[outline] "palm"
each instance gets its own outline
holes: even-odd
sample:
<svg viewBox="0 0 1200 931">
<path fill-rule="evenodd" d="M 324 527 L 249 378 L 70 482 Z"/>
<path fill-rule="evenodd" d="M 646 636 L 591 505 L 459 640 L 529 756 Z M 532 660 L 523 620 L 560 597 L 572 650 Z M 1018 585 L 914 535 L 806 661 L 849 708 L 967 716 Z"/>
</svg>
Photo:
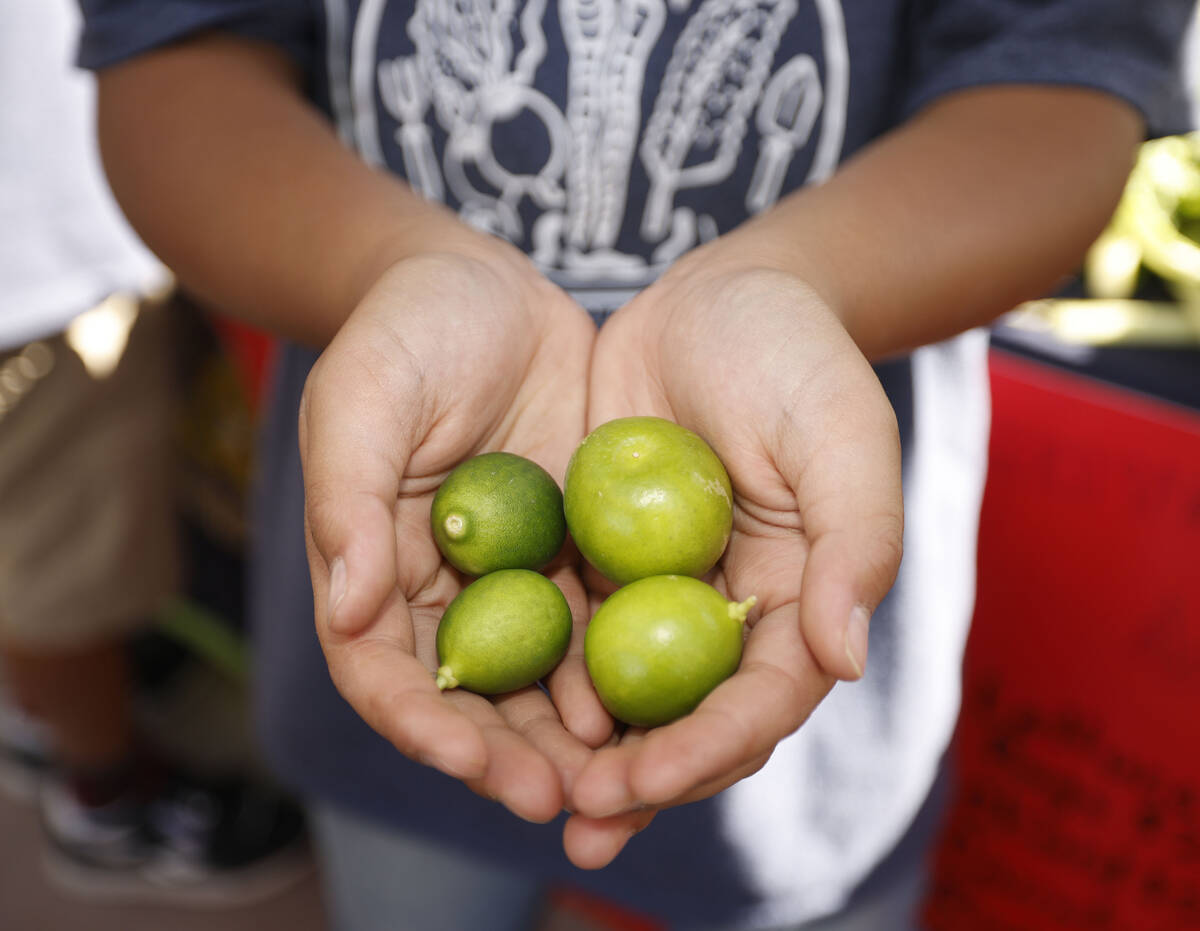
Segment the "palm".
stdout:
<svg viewBox="0 0 1200 931">
<path fill-rule="evenodd" d="M 458 690 L 439 694 L 430 673 L 437 665 L 434 632 L 446 606 L 465 581 L 441 559 L 427 528 L 433 493 L 450 468 L 477 452 L 502 449 L 533 459 L 561 480 L 568 458 L 584 432 L 586 372 L 595 331 L 588 317 L 563 294 L 546 285 L 523 283 L 520 288 L 469 261 L 437 259 L 406 263 L 382 279 L 321 358 L 306 389 L 301 439 L 305 460 L 310 559 L 321 639 L 332 676 L 344 696 L 374 728 L 407 754 L 461 776 L 476 790 L 497 798 L 525 817 L 543 821 L 561 810 L 562 788 L 590 755 L 586 745 L 563 728 L 562 720 L 591 743 L 603 742 L 611 725 L 586 681 L 576 636 L 570 655 L 549 682 L 555 705 L 536 687 L 490 700 Z M 343 528 L 354 528 L 341 552 L 349 581 L 335 633 L 326 623 L 331 573 L 330 544 Z M 564 561 L 548 570 L 568 598 L 578 623 L 587 617 L 583 589 L 572 566 Z"/>
<path fill-rule="evenodd" d="M 849 677 L 843 627 L 860 594 L 851 582 L 865 572 L 878 575 L 873 588 L 886 590 L 899 560 L 899 466 L 894 415 L 866 362 L 819 297 L 794 279 L 773 272 L 728 273 L 686 261 L 624 308 L 601 331 L 594 354 L 588 426 L 628 414 L 658 414 L 704 435 L 728 467 L 735 492 L 733 534 L 712 581 L 737 600 L 756 594 L 759 606 L 738 672 L 709 696 L 692 715 L 597 754 L 577 785 L 576 807 L 590 814 L 605 814 L 622 800 L 658 805 L 707 796 L 762 766 L 777 741 L 798 727 L 840 676 Z M 876 538 L 853 555 L 864 534 Z M 862 508 L 850 500 L 864 491 Z"/>
</svg>

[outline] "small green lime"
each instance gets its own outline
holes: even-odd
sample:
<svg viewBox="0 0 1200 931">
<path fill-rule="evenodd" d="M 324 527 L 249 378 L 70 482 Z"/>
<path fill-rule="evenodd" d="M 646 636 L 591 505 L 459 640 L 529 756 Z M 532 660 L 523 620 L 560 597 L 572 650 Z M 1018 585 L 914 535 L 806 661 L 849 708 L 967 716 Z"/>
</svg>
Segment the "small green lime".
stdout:
<svg viewBox="0 0 1200 931">
<path fill-rule="evenodd" d="M 652 575 L 677 574 L 700 577 L 718 561 L 728 541 L 732 524 L 732 489 L 728 474 L 716 454 L 700 436 L 670 421 L 653 417 L 630 417 L 607 422 L 589 434 L 575 451 L 566 471 L 564 498 L 566 520 L 572 536 L 583 556 L 611 581 L 621 584 Z"/>
<path fill-rule="evenodd" d="M 740 603 L 731 602 L 706 583 L 688 576 L 668 575 L 640 579 L 616 591 L 601 606 L 590 621 L 585 638 L 585 662 L 601 702 L 614 717 L 629 724 L 650 727 L 665 724 L 691 712 L 718 684 L 735 672 L 742 654 L 744 619 L 756 600 L 752 597 Z"/>
<path fill-rule="evenodd" d="M 480 694 L 500 694 L 530 685 L 549 673 L 565 654 L 573 626 L 567 601 L 555 584 L 536 572 L 520 569 L 491 572 L 467 586 L 446 608 L 437 630 L 436 645 L 440 665 L 436 675 L 439 689 L 461 687 Z"/>
<path fill-rule="evenodd" d="M 434 496 L 431 513 L 432 534 L 439 549 L 449 563 L 466 574 L 478 576 L 501 569 L 540 569 L 550 562 L 562 546 L 566 533 L 561 491 L 552 476 L 534 462 L 509 452 L 492 452 L 465 460 L 448 475 Z"/>
</svg>

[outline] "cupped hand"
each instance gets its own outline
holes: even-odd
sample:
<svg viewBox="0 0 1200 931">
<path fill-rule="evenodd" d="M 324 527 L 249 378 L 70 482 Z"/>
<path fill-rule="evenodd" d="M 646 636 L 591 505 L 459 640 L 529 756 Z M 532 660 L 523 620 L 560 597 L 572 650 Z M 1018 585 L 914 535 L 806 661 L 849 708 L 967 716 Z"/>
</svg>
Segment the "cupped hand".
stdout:
<svg viewBox="0 0 1200 931">
<path fill-rule="evenodd" d="M 611 733 L 612 723 L 590 687 L 581 654 L 587 603 L 576 569 L 565 554 L 545 571 L 567 595 L 577 625 L 568 654 L 548 682 L 550 697 L 535 686 L 490 700 L 458 689 L 441 693 L 434 682 L 436 626 L 446 606 L 467 581 L 443 561 L 430 535 L 429 516 L 433 494 L 450 469 L 473 454 L 501 449 L 531 458 L 561 482 L 569 456 L 585 432 L 586 376 L 596 329 L 587 314 L 510 248 L 498 243 L 466 253 L 434 253 L 401 260 L 380 277 L 315 364 L 305 387 L 299 416 L 306 503 L 306 532 L 318 634 L 333 681 L 343 696 L 369 724 L 407 756 L 442 770 L 529 820 L 545 821 L 559 814 L 574 776 Z"/>
<path fill-rule="evenodd" d="M 795 275 L 747 263 L 748 250 L 726 237 L 691 253 L 611 318 L 598 334 L 590 380 L 588 427 L 630 414 L 663 416 L 697 432 L 711 444 L 730 472 L 734 493 L 734 522 L 730 543 L 711 580 L 733 600 L 757 596 L 740 667 L 689 715 L 665 727 L 628 732 L 619 743 L 599 750 L 575 781 L 571 797 L 576 815 L 567 822 L 563 845 L 576 864 L 594 867 L 607 864 L 659 808 L 707 797 L 761 768 L 778 742 L 798 728 L 838 680 L 859 678 L 866 667 L 868 617 L 893 583 L 900 562 L 902 538 L 899 441 L 895 415 L 872 369 L 827 303 Z"/>
</svg>

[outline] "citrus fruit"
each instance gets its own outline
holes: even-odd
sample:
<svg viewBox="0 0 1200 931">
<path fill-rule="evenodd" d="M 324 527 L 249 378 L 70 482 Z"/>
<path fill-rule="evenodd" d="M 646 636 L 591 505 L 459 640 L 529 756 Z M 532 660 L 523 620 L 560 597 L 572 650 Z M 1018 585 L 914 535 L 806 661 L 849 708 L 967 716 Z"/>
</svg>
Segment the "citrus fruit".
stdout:
<svg viewBox="0 0 1200 931">
<path fill-rule="evenodd" d="M 668 575 L 644 578 L 619 589 L 604 602 L 590 621 L 585 638 L 585 661 L 594 686 L 605 707 L 616 718 L 629 724 L 650 727 L 670 722 L 692 711 L 708 693 L 736 670 L 742 654 L 744 619 L 756 600 L 752 597 L 741 603 L 731 602 L 709 585 L 691 577 Z"/>
<path fill-rule="evenodd" d="M 554 582 L 533 571 L 518 569 L 493 572 L 471 583 L 447 606 L 435 635 L 438 657 L 437 684 L 442 690 L 458 687 L 489 696 L 528 686 L 550 672 L 566 652 L 572 629 L 571 613 L 565 598 Z"/>
<path fill-rule="evenodd" d="M 564 543 L 566 528 L 560 489 L 551 475 L 535 463 L 513 453 L 491 452 L 468 459 L 455 468 L 441 484 L 432 502 L 431 523 L 434 540 L 447 561 L 465 574 L 479 576 L 501 569 L 540 569 L 552 560 Z"/>
<path fill-rule="evenodd" d="M 732 524 L 732 490 L 728 474 L 716 454 L 700 436 L 670 421 L 653 417 L 630 417 L 607 422 L 591 432 L 574 452 L 565 476 L 564 497 L 566 520 L 572 536 L 583 556 L 609 580 L 621 584 L 648 576 L 670 574 L 701 576 L 718 561 L 728 541 Z"/>
</svg>

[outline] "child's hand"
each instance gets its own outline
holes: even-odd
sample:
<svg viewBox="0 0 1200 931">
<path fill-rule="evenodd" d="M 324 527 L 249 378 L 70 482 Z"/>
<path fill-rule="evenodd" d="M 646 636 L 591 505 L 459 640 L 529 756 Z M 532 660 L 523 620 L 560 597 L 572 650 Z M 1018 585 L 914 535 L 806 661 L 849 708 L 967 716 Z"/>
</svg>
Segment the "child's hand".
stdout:
<svg viewBox="0 0 1200 931">
<path fill-rule="evenodd" d="M 307 539 L 318 633 L 332 677 L 340 692 L 365 720 L 409 757 L 433 765 L 530 820 L 545 821 L 557 815 L 574 775 L 610 735 L 612 723 L 590 687 L 582 660 L 582 626 L 588 613 L 583 589 L 573 565 L 557 564 L 546 571 L 568 597 L 577 625 L 570 652 L 548 682 L 554 703 L 536 686 L 492 700 L 460 690 L 440 693 L 434 682 L 436 627 L 445 607 L 465 583 L 440 557 L 429 531 L 430 502 L 442 478 L 459 462 L 482 451 L 507 450 L 533 459 L 562 481 L 567 461 L 584 434 L 586 376 L 596 328 L 583 310 L 542 278 L 516 250 L 497 244 L 463 254 L 432 254 L 396 263 L 380 278 L 320 358 L 307 382 L 300 413 L 300 441 L 304 467 Z"/>
<path fill-rule="evenodd" d="M 859 678 L 866 661 L 867 619 L 889 588 L 900 564 L 902 537 L 899 440 L 894 414 L 873 371 L 827 304 L 795 276 L 750 267 L 726 239 L 690 254 L 611 319 L 598 335 L 590 383 L 588 427 L 626 415 L 658 415 L 680 423 L 707 438 L 729 470 L 735 494 L 733 537 L 712 581 L 736 600 L 756 594 L 758 605 L 739 670 L 684 719 L 648 732 L 630 731 L 619 745 L 599 750 L 576 781 L 571 797 L 577 814 L 567 825 L 563 844 L 579 865 L 602 866 L 617 854 L 633 830 L 648 823 L 655 808 L 706 797 L 761 768 L 777 743 L 800 726 L 837 680 Z M 605 816 L 640 806 L 648 807 L 614 818 Z"/>
</svg>

